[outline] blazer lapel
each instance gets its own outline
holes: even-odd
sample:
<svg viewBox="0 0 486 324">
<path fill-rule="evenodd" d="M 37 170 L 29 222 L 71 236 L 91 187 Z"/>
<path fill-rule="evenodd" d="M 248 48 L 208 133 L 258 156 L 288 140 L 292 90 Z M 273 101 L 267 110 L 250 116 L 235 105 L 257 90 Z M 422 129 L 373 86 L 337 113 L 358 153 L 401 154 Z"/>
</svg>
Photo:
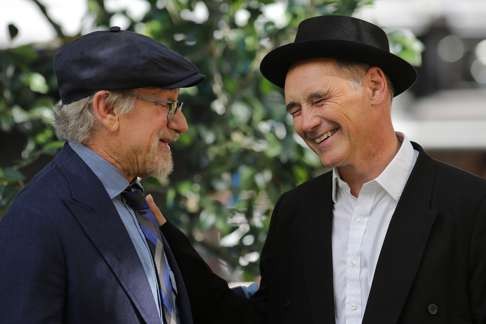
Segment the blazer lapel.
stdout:
<svg viewBox="0 0 486 324">
<path fill-rule="evenodd" d="M 310 301 L 310 309 L 313 314 L 313 324 L 326 323 L 331 324 L 335 322 L 333 283 L 332 248 L 331 242 L 332 238 L 332 217 L 333 211 L 331 174 L 327 173 L 319 177 L 311 185 L 308 192 L 304 193 L 306 198 L 299 202 L 299 219 L 293 224 L 299 224 L 298 229 L 295 233 L 295 242 L 301 242 L 301 245 L 296 247 L 294 258 L 299 264 L 299 268 L 302 268 L 304 278 Z"/>
<path fill-rule="evenodd" d="M 67 145 L 61 153 L 58 165 L 65 175 L 71 189 L 72 199 L 65 203 L 70 209 L 93 244 L 119 281 L 121 285 L 143 318 L 146 323 L 160 323 L 160 317 L 156 306 L 141 263 L 125 228 L 111 200 L 98 179 L 84 163 Z"/>
<path fill-rule="evenodd" d="M 419 267 L 428 238 L 437 213 L 430 208 L 430 204 L 435 172 L 432 161 L 421 149 L 418 159 L 398 204 L 389 226 L 375 271 L 374 277 L 363 320 L 363 324 L 373 324 L 380 323 L 395 324 L 398 320 Z"/>
</svg>

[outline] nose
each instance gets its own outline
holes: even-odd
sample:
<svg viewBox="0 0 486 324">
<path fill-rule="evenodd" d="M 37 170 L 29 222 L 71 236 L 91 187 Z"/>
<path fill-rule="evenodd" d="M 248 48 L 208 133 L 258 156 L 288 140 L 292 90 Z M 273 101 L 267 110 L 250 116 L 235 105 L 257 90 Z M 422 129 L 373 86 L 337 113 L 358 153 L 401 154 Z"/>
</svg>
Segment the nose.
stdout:
<svg viewBox="0 0 486 324">
<path fill-rule="evenodd" d="M 313 130 L 318 127 L 320 122 L 319 119 L 313 111 L 311 110 L 306 109 L 302 109 L 301 121 L 300 126 L 301 130 L 305 132 L 309 132 Z"/>
<path fill-rule="evenodd" d="M 173 117 L 173 118 L 168 120 L 168 127 L 180 134 L 185 133 L 188 129 L 188 124 L 186 119 L 185 116 L 182 111 L 178 111 Z"/>
</svg>

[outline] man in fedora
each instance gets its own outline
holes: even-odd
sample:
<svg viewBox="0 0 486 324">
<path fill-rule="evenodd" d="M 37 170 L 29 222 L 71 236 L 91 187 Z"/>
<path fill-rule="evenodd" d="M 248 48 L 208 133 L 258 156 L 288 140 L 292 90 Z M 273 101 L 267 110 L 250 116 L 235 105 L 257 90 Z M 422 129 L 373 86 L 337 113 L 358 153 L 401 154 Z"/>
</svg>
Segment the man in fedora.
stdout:
<svg viewBox="0 0 486 324">
<path fill-rule="evenodd" d="M 193 86 L 203 79 L 197 68 L 182 56 L 148 37 L 113 27 L 108 31 L 93 32 L 63 46 L 54 58 L 54 68 L 57 76 L 61 102 L 55 110 L 55 126 L 57 134 L 67 142 L 54 158 L 18 195 L 0 224 L 0 324 L 70 323 L 162 324 L 193 324 L 191 310 L 181 273 L 169 246 L 160 232 L 153 214 L 148 209 L 138 178 L 148 176 L 165 177 L 172 171 L 171 145 L 188 127 L 178 95 L 179 88 Z"/>
<path fill-rule="evenodd" d="M 352 17 L 323 16 L 306 19 L 299 26 L 295 42 L 274 49 L 261 62 L 261 71 L 271 82 L 284 89 L 286 108 L 292 119 L 295 130 L 319 157 L 322 165 L 332 170 L 315 178 L 282 195 L 274 210 L 267 239 L 261 255 L 261 285 L 259 291 L 248 300 L 234 296 L 223 281 L 215 276 L 197 255 L 183 235 L 170 224 L 164 224 L 161 229 L 173 247 L 187 286 L 196 323 L 349 324 L 486 323 L 486 184 L 483 180 L 430 158 L 418 144 L 409 141 L 405 135 L 394 130 L 391 119 L 392 99 L 412 85 L 417 75 L 413 67 L 390 52 L 385 32 L 375 25 Z"/>
</svg>

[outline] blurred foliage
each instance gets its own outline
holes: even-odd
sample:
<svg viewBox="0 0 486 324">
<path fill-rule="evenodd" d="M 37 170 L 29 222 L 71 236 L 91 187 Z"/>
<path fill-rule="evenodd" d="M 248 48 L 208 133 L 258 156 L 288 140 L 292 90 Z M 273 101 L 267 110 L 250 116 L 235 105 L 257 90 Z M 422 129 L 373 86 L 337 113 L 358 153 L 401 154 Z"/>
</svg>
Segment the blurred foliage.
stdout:
<svg viewBox="0 0 486 324">
<path fill-rule="evenodd" d="M 280 194 L 320 172 L 318 160 L 293 133 L 290 120 L 285 111 L 281 91 L 262 78 L 258 69 L 262 56 L 272 48 L 292 40 L 299 22 L 305 18 L 321 14 L 351 14 L 361 6 L 371 4 L 372 0 L 302 0 L 282 2 L 264 1 L 241 1 L 145 0 L 147 11 L 142 17 L 133 18 L 126 8 L 110 9 L 104 0 L 88 0 L 87 30 L 109 27 L 113 22 L 124 21 L 127 28 L 151 36 L 191 59 L 208 77 L 199 87 L 183 91 L 185 112 L 190 124 L 189 132 L 182 136 L 174 149 L 176 170 L 167 184 L 161 185 L 151 178 L 145 181 L 146 188 L 155 194 L 156 199 L 168 218 L 186 231 L 192 240 L 209 253 L 227 261 L 231 271 L 239 274 L 243 280 L 252 280 L 258 272 L 257 265 L 261 248 L 265 238 L 273 205 Z M 56 140 L 51 124 L 53 117 L 51 108 L 58 98 L 51 62 L 55 49 L 73 37 L 66 37 L 39 1 L 30 0 L 36 4 L 58 35 L 53 43 L 40 45 L 26 45 L 0 51 L 0 131 L 4 133 L 19 132 L 25 139 L 20 159 L 0 168 L 0 215 L 4 213 L 13 196 L 25 183 L 24 169 L 36 161 L 42 155 L 51 155 L 63 144 Z M 415 63 L 419 62 L 420 48 L 416 39 L 406 32 L 392 31 L 392 48 L 399 54 Z M 22 32 L 10 23 L 8 30 L 12 39 Z"/>
</svg>

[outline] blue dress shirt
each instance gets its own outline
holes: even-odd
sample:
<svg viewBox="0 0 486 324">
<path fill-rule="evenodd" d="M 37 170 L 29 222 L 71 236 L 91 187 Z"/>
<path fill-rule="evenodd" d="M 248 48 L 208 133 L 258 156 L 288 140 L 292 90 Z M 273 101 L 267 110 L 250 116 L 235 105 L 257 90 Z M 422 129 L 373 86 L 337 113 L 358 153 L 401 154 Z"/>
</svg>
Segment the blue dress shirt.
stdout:
<svg viewBox="0 0 486 324">
<path fill-rule="evenodd" d="M 152 293 L 160 315 L 161 313 L 161 305 L 158 281 L 153 259 L 145 238 L 135 215 L 134 211 L 123 202 L 120 195 L 129 184 L 126 178 L 120 173 L 118 169 L 102 158 L 92 150 L 81 144 L 73 142 L 69 142 L 70 146 L 87 165 L 100 180 L 112 201 L 126 229 L 138 255 L 148 281 Z"/>
</svg>

